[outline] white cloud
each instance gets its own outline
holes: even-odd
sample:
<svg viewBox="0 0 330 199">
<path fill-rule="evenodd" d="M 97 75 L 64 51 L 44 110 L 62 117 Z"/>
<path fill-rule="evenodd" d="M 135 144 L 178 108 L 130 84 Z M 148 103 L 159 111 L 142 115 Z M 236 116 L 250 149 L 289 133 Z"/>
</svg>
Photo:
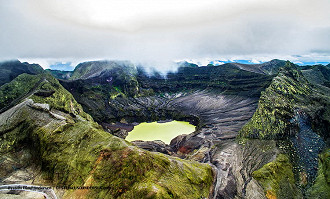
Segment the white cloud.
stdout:
<svg viewBox="0 0 330 199">
<path fill-rule="evenodd" d="M 262 62 L 258 60 L 254 58 L 254 59 L 251 60 L 252 63 L 257 64 L 261 63 Z"/>
<path fill-rule="evenodd" d="M 162 70 L 175 70 L 171 64 L 173 60 L 187 59 L 206 60 L 228 60 L 247 59 L 256 62 L 268 61 L 274 58 L 284 58 L 297 59 L 294 55 L 304 55 L 305 59 L 324 59 L 330 52 L 330 16 L 327 12 L 330 8 L 330 0 L 294 0 L 290 1 L 280 0 L 228 0 L 220 1 L 184 0 L 180 1 L 168 0 L 147 0 L 133 1 L 96 0 L 92 1 L 82 0 L 51 1 L 37 0 L 0 0 L 0 60 L 22 58 L 72 62 L 102 59 L 122 59 L 157 67 Z"/>
<path fill-rule="evenodd" d="M 42 68 L 47 69 L 49 69 L 51 64 L 49 63 L 50 62 L 44 59 L 28 58 L 19 58 L 19 61 L 22 62 L 27 62 L 31 64 L 39 64 Z"/>
</svg>

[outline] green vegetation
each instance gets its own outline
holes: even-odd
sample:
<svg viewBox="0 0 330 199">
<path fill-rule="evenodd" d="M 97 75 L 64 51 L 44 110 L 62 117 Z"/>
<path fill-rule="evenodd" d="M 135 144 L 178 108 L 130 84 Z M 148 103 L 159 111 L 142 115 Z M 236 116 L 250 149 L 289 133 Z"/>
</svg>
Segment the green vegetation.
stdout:
<svg viewBox="0 0 330 199">
<path fill-rule="evenodd" d="M 327 150 L 319 155 L 319 162 L 318 173 L 314 183 L 313 186 L 308 189 L 306 194 L 307 198 L 313 199 L 317 199 L 330 198 L 330 149 L 328 148 Z"/>
<path fill-rule="evenodd" d="M 240 134 L 241 137 L 259 138 L 266 139 L 283 138 L 289 133 L 290 123 L 290 119 L 293 117 L 295 108 L 299 108 L 303 109 L 310 114 L 316 116 L 315 112 L 319 111 L 323 112 L 330 103 L 326 98 L 329 98 L 314 90 L 312 85 L 305 79 L 300 71 L 291 62 L 287 62 L 286 66 L 282 68 L 277 76 L 273 80 L 271 84 L 261 95 L 257 109 L 250 121 L 241 129 Z"/>
<path fill-rule="evenodd" d="M 281 199 L 290 198 L 303 198 L 299 193 L 299 191 L 295 185 L 294 175 L 292 171 L 292 166 L 287 155 L 283 154 L 279 154 L 275 160 L 265 165 L 261 169 L 257 170 L 252 173 L 252 177 L 258 181 L 265 191 L 266 197 L 270 199 L 277 198 Z"/>
<path fill-rule="evenodd" d="M 75 123 L 63 124 L 53 121 L 42 127 L 37 128 L 33 125 L 34 121 L 27 120 L 24 127 L 30 127 L 19 133 L 26 138 L 21 138 L 19 142 L 15 145 L 11 145 L 7 142 L 7 147 L 6 151 L 15 150 L 16 147 L 28 146 L 32 141 L 31 150 L 34 150 L 35 157 L 42 163 L 42 178 L 54 186 L 94 186 L 109 187 L 109 189 L 99 190 L 87 190 L 83 195 L 87 198 L 147 198 L 186 198 L 193 198 L 208 197 L 210 187 L 213 180 L 211 168 L 209 165 L 170 157 L 162 154 L 148 152 L 129 145 L 123 140 L 103 131 L 98 125 L 94 123 L 81 121 Z M 65 197 L 77 197 L 81 194 L 79 190 L 65 192 Z M 18 132 L 23 126 L 18 129 L 9 132 L 4 135 L 10 136 L 12 132 Z M 4 140 L 8 140 L 7 136 Z M 2 148 L 1 152 L 5 152 Z M 31 114 L 36 114 L 31 111 Z"/>
<path fill-rule="evenodd" d="M 14 102 L 18 103 L 21 100 L 29 94 L 27 93 L 32 93 L 34 90 L 37 83 L 41 81 L 43 75 L 37 75 L 21 74 L 16 78 L 12 81 L 0 87 L 0 109 L 1 109 L 9 105 Z"/>
<path fill-rule="evenodd" d="M 44 78 L 42 82 L 35 88 L 36 90 L 55 91 L 51 96 L 47 97 L 34 95 L 30 97 L 35 102 L 40 103 L 49 104 L 51 109 L 53 108 L 67 113 L 71 113 L 76 115 L 80 115 L 85 118 L 91 120 L 92 120 L 92 118 L 84 112 L 80 104 L 78 104 L 71 94 L 61 85 L 59 84 L 58 80 L 53 77 L 50 75 L 44 75 L 43 78 Z"/>
</svg>

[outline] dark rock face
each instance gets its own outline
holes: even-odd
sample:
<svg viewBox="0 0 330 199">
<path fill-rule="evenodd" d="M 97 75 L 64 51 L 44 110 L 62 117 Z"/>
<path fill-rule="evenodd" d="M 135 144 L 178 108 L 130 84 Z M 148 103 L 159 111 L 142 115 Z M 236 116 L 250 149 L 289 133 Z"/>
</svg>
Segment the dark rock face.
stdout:
<svg viewBox="0 0 330 199">
<path fill-rule="evenodd" d="M 261 92 L 268 86 L 273 76 L 248 71 L 226 64 L 225 65 L 215 66 L 208 66 L 196 67 L 194 66 L 180 67 L 176 73 L 168 73 L 166 78 L 155 76 L 148 76 L 142 72 L 138 73 L 137 79 L 141 88 L 147 89 L 151 89 L 157 93 L 165 93 L 163 92 L 175 93 L 179 91 L 200 90 L 208 89 L 214 92 L 230 95 L 234 95 L 254 97 L 259 97 Z"/>
<path fill-rule="evenodd" d="M 168 155 L 172 155 L 173 153 L 173 152 L 170 146 L 166 145 L 163 141 L 157 140 L 159 141 L 142 141 L 136 140 L 138 141 L 133 141 L 132 143 L 137 146 L 141 148 L 149 151 L 160 152 Z"/>
<path fill-rule="evenodd" d="M 104 129 L 114 135 L 123 139 L 127 138 L 128 132 L 133 130 L 134 126 L 130 124 L 126 124 L 118 122 L 114 124 L 102 123 L 101 124 Z"/>
<path fill-rule="evenodd" d="M 295 110 L 295 115 L 292 121 L 297 124 L 299 130 L 294 136 L 290 138 L 293 147 L 297 157 L 297 164 L 299 167 L 300 175 L 305 175 L 306 179 L 303 180 L 302 184 L 307 185 L 308 183 L 311 184 L 315 178 L 317 173 L 318 160 L 318 156 L 326 146 L 323 138 L 313 131 L 310 124 L 309 119 L 306 113 L 300 110 Z"/>
<path fill-rule="evenodd" d="M 166 106 L 152 108 L 158 104 L 165 103 L 174 98 L 176 94 L 181 95 L 191 94 L 195 91 L 209 91 L 209 93 L 240 96 L 250 98 L 258 98 L 261 91 L 265 89 L 270 83 L 272 76 L 247 71 L 231 66 L 211 66 L 199 67 L 188 65 L 184 65 L 178 69 L 178 73 L 169 73 L 165 78 L 156 74 L 152 76 L 147 75 L 141 68 L 135 68 L 128 62 L 105 62 L 88 62 L 78 65 L 74 72 L 70 81 L 61 81 L 62 85 L 73 94 L 76 99 L 83 105 L 85 111 L 92 115 L 96 121 L 109 123 L 118 121 L 123 117 L 131 115 L 130 121 L 136 120 L 136 122 L 156 120 L 173 119 L 178 119 L 174 115 L 181 118 L 185 116 L 180 115 L 181 109 L 174 114 L 172 108 L 169 112 Z M 123 111 L 127 105 L 129 106 L 132 104 L 140 109 L 132 113 Z M 142 102 L 142 105 L 138 104 L 142 100 L 150 102 Z"/>
<path fill-rule="evenodd" d="M 54 94 L 56 92 L 53 90 L 42 90 L 35 92 L 34 95 L 44 97 L 48 97 Z"/>
</svg>

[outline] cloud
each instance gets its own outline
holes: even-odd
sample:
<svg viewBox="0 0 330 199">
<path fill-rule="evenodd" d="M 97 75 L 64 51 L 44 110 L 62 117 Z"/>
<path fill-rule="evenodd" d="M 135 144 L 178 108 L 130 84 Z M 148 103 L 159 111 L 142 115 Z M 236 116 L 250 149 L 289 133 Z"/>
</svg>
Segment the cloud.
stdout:
<svg viewBox="0 0 330 199">
<path fill-rule="evenodd" d="M 33 0 L 0 0 L 0 60 L 18 58 L 40 60 L 47 60 L 49 66 L 52 62 L 76 62 L 103 59 L 131 60 L 136 63 L 140 63 L 163 70 L 175 70 L 175 66 L 171 64 L 173 60 L 192 59 L 228 60 L 233 59 L 246 59 L 258 62 L 275 58 L 287 57 L 299 61 L 294 55 L 301 55 L 306 59 L 326 59 L 330 51 L 330 16 L 328 12 L 330 5 L 328 0 L 311 1 L 307 0 L 278 1 L 268 0 L 253 0 L 221 1 L 183 0 L 179 2 L 172 0 L 124 0 L 120 1 L 108 0 L 96 0 L 92 1 L 82 0 L 53 1 Z"/>
</svg>

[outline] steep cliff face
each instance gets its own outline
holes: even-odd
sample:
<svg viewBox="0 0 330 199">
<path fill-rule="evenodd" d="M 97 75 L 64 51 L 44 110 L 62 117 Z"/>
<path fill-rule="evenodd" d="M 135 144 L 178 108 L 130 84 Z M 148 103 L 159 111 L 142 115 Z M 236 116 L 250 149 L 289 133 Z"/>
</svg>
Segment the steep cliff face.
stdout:
<svg viewBox="0 0 330 199">
<path fill-rule="evenodd" d="M 134 198 L 138 197 L 163 198 L 193 198 L 208 197 L 213 179 L 212 171 L 210 165 L 175 158 L 157 153 L 148 152 L 138 148 L 123 140 L 107 133 L 97 124 L 93 122 L 90 116 L 83 112 L 81 107 L 74 99 L 53 77 L 45 75 L 33 76 L 24 74 L 14 80 L 13 84 L 22 84 L 21 80 L 34 89 L 30 89 L 18 103 L 10 107 L 0 115 L 0 154 L 5 161 L 1 161 L 1 168 L 7 168 L 1 172 L 0 180 L 4 183 L 30 183 L 54 186 L 88 186 L 107 187 L 106 189 L 60 190 L 56 191 L 59 196 L 65 198 Z M 14 86 L 10 93 L 16 93 Z M 0 87 L 1 92 L 7 87 Z"/>
</svg>

